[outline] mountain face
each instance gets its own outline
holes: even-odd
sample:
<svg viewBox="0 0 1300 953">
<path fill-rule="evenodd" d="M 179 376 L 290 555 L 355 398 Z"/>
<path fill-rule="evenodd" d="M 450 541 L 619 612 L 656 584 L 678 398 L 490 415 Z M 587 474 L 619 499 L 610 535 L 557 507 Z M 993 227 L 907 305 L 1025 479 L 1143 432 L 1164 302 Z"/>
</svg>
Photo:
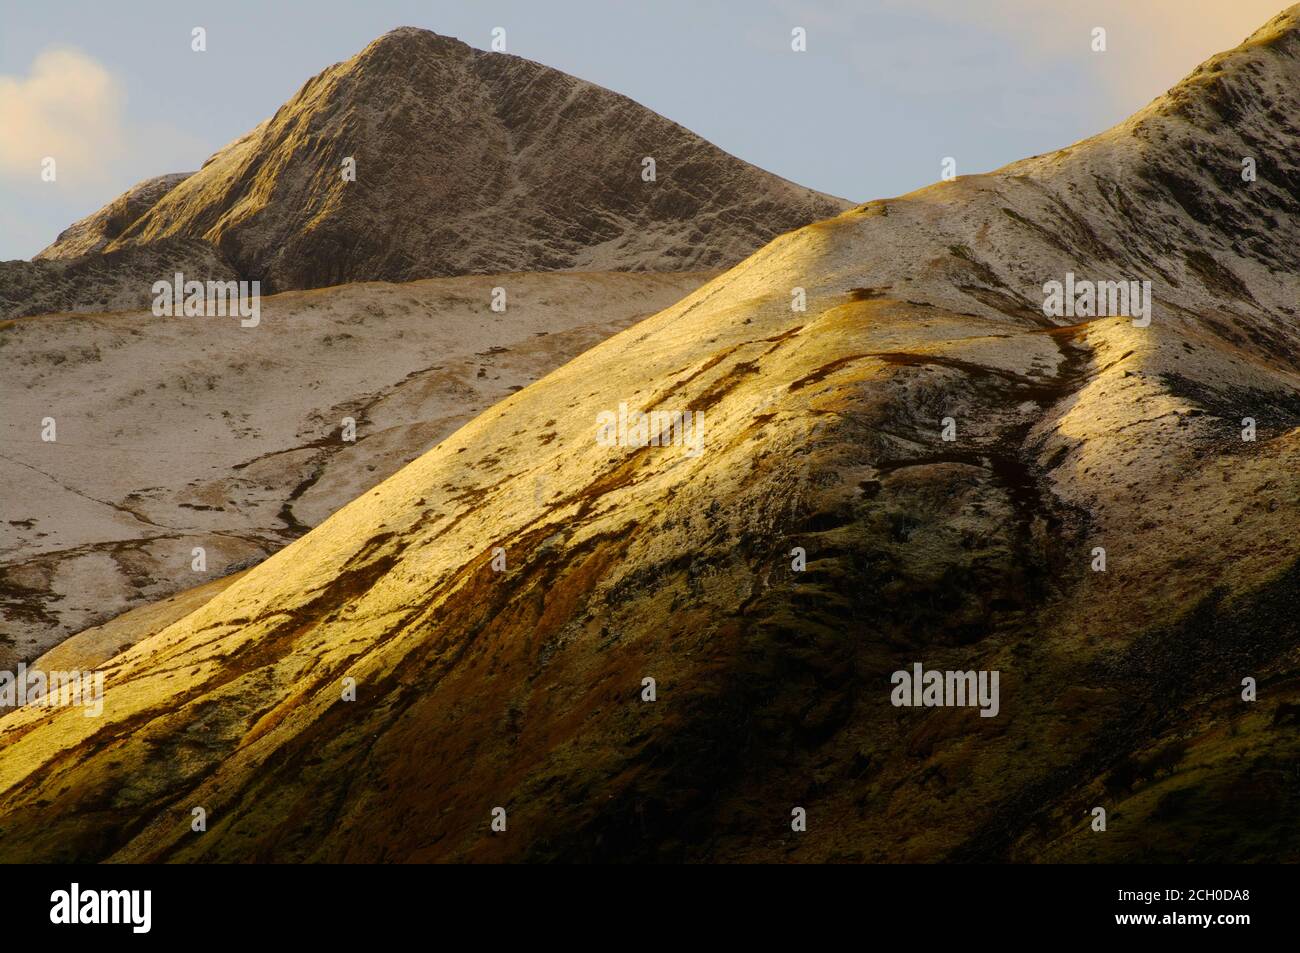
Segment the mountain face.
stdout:
<svg viewBox="0 0 1300 953">
<path fill-rule="evenodd" d="M 156 317 L 146 312 L 54 316 L 0 323 L 0 349 L 5 361 L 4 404 L 11 431 L 0 464 L 0 526 L 0 672 L 31 661 L 63 639 L 142 603 L 154 602 L 267 557 L 418 456 L 478 413 L 602 340 L 681 298 L 715 273 L 570 273 L 439 278 L 399 285 L 364 283 L 264 297 L 255 329 L 227 317 Z M 149 246 L 108 253 L 104 261 L 155 254 Z M 93 255 L 41 264 L 50 269 L 75 269 Z M 41 421 L 52 414 L 56 425 L 54 442 L 41 440 Z M 495 286 L 509 292 L 505 312 L 491 309 Z M 353 440 L 343 434 L 346 419 L 356 422 Z M 195 546 L 205 552 L 201 567 L 192 566 Z M 202 240 L 168 239 L 207 249 Z"/>
<path fill-rule="evenodd" d="M 681 271 L 729 267 L 778 234 L 846 209 L 848 203 L 789 183 L 728 155 L 700 138 L 622 96 L 525 59 L 482 51 L 427 31 L 404 27 L 379 38 L 354 58 L 318 74 L 271 118 L 209 159 L 200 171 L 173 185 L 103 247 L 112 250 L 146 245 L 175 236 L 211 241 L 246 279 L 260 279 L 266 291 L 311 288 L 362 280 L 404 281 L 435 276 L 572 269 Z M 85 247 L 82 228 L 75 227 L 37 257 L 62 258 Z M 643 181 L 645 159 L 654 160 L 654 181 Z M 344 178 L 345 159 L 355 161 L 355 182 Z"/>
<path fill-rule="evenodd" d="M 1294 807 L 1300 630 L 1300 10 L 1295 6 L 1120 126 L 1067 149 L 855 209 L 783 236 L 671 307 L 603 343 L 502 402 L 238 580 L 117 632 L 102 717 L 31 706 L 0 718 L 0 856 L 94 860 L 1057 860 L 1300 860 Z M 998 711 L 894 705 L 893 673 L 925 669 L 1000 673 Z M 633 410 L 704 414 L 687 446 L 614 445 L 598 427 Z M 1125 313 L 1099 314 L 1083 293 L 1050 317 L 1051 282 L 1076 290 L 1099 281 L 1138 283 Z M 208 811 L 207 832 L 191 831 L 193 808 Z M 793 809 L 807 811 L 807 831 L 791 831 Z M 490 828 L 496 807 L 508 812 L 507 831 Z M 1091 829 L 1096 807 L 1108 812 L 1106 832 Z"/>
</svg>

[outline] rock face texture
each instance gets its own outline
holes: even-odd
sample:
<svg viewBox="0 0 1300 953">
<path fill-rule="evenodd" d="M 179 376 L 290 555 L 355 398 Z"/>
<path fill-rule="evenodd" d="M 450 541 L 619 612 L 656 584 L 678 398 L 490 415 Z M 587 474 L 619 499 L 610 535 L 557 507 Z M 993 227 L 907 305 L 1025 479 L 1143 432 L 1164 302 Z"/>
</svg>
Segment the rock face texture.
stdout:
<svg viewBox="0 0 1300 953">
<path fill-rule="evenodd" d="M 33 706 L 0 717 L 0 857 L 97 860 L 1102 860 L 1189 861 L 1300 860 L 1294 766 L 1300 754 L 1300 532 L 1300 6 L 1292 8 L 1120 126 L 1071 148 L 849 211 L 782 237 L 682 300 L 512 395 L 220 592 L 139 616 L 136 632 L 113 632 L 103 717 Z M 890 674 L 913 667 L 1001 673 L 998 716 L 967 707 L 894 707 Z M 1079 279 L 1152 282 L 1151 323 L 1126 315 L 1045 317 L 1045 283 Z M 619 409 L 704 412 L 701 453 L 678 446 L 608 446 L 597 440 L 597 420 Z M 208 808 L 208 832 L 190 831 L 194 805 Z M 489 830 L 494 807 L 507 808 L 508 833 Z M 791 832 L 792 807 L 807 809 L 808 831 Z M 1106 834 L 1090 830 L 1093 807 L 1108 811 Z M 807 310 L 791 310 L 793 287 L 807 289 Z M 1256 680 L 1258 701 L 1242 700 L 1243 678 Z M 1244 181 L 1242 157 L 1254 158 L 1259 177 Z"/>
<path fill-rule="evenodd" d="M 734 158 L 684 129 L 618 94 L 516 56 L 481 52 L 453 39 L 411 27 L 387 33 L 356 56 L 315 76 L 271 118 L 212 157 L 201 170 L 175 185 L 103 246 L 110 250 L 150 244 L 171 237 L 202 238 L 217 247 L 246 279 L 260 279 L 268 292 L 367 280 L 400 281 L 450 275 L 571 269 L 676 271 L 729 267 L 778 234 L 842 211 L 850 203 L 800 187 Z M 79 253 L 90 234 L 107 233 L 79 222 L 39 257 L 50 258 Z M 643 181 L 646 158 L 654 160 L 654 181 Z M 344 179 L 347 158 L 355 160 L 355 182 Z"/>
</svg>

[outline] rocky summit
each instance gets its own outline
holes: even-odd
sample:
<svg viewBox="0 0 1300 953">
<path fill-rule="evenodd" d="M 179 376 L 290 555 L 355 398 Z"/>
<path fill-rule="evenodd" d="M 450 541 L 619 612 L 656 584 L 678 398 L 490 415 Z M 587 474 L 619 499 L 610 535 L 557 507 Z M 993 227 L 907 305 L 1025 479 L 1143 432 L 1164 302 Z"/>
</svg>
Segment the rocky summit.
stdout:
<svg viewBox="0 0 1300 953">
<path fill-rule="evenodd" d="M 260 280 L 267 293 L 367 280 L 399 281 L 466 274 L 562 270 L 686 271 L 731 266 L 780 233 L 842 211 L 850 203 L 790 183 L 727 154 L 699 137 L 621 95 L 520 57 L 483 51 L 425 30 L 403 27 L 377 39 L 356 56 L 315 76 L 269 119 L 213 156 L 195 174 L 143 184 L 63 235 L 37 258 L 58 259 L 94 250 L 114 251 L 178 237 L 207 240 L 246 278 Z"/>
</svg>

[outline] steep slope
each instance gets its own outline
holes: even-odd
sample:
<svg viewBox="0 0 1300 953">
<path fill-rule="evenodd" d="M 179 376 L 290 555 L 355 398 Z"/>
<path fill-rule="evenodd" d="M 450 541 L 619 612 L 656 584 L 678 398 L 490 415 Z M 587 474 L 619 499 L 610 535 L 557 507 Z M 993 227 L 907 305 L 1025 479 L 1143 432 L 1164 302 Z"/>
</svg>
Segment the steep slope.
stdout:
<svg viewBox="0 0 1300 953">
<path fill-rule="evenodd" d="M 784 236 L 669 309 L 614 337 L 491 409 L 183 618 L 141 622 L 143 639 L 108 663 L 104 717 L 33 707 L 0 718 L 0 856 L 123 860 L 774 859 L 817 860 L 1300 860 L 1294 803 L 1300 587 L 1300 7 L 1295 6 L 1118 128 L 1062 151 L 857 209 Z M 1067 276 L 1151 281 L 1155 304 L 1149 327 L 1122 316 L 1046 319 L 1043 285 Z M 932 669 L 1000 671 L 1000 710 L 893 707 L 890 674 L 919 662 Z M 705 413 L 701 454 L 677 446 L 607 447 L 596 441 L 598 415 L 620 407 Z M 790 830 L 794 806 L 808 810 L 807 832 Z M 1244 677 L 1258 680 L 1259 701 L 1241 700 Z M 192 808 L 208 811 L 207 832 L 191 830 Z M 509 811 L 505 833 L 489 827 L 496 806 Z M 1088 825 L 1097 806 L 1109 811 L 1105 833 Z M 1242 157 L 1257 161 L 1258 181 L 1242 180 Z M 1241 440 L 1244 416 L 1257 420 L 1257 440 Z M 807 550 L 806 572 L 791 571 L 794 548 Z M 656 679 L 657 700 L 642 701 L 643 678 Z"/>
<path fill-rule="evenodd" d="M 373 283 L 265 297 L 256 328 L 229 317 L 157 318 L 148 313 L 50 316 L 0 323 L 0 352 L 4 362 L 0 518 L 0 672 L 31 660 L 64 638 L 146 601 L 156 600 L 264 558 L 400 468 L 480 411 L 639 319 L 656 312 L 700 285 L 711 273 L 653 275 L 564 273 L 435 279 L 398 285 Z M 494 287 L 507 290 L 506 311 L 491 310 Z M 42 422 L 53 416 L 56 441 L 42 440 Z M 192 568 L 194 546 L 206 550 L 201 568 Z M 343 439 L 348 417 L 355 421 L 355 440 Z"/>
<path fill-rule="evenodd" d="M 732 265 L 778 234 L 843 210 L 849 203 L 799 187 L 728 155 L 674 123 L 615 93 L 519 57 L 484 52 L 427 31 L 404 27 L 384 35 L 356 56 L 317 75 L 267 121 L 208 160 L 201 170 L 175 186 L 105 246 L 112 251 L 176 236 L 207 239 L 234 263 L 243 277 L 261 279 L 268 290 L 311 288 L 359 280 L 401 281 L 438 276 L 563 269 L 680 271 Z M 60 257 L 83 244 L 75 237 L 54 243 L 41 257 Z M 655 181 L 641 178 L 646 157 L 655 160 Z M 344 180 L 346 158 L 355 160 L 355 181 Z"/>
</svg>

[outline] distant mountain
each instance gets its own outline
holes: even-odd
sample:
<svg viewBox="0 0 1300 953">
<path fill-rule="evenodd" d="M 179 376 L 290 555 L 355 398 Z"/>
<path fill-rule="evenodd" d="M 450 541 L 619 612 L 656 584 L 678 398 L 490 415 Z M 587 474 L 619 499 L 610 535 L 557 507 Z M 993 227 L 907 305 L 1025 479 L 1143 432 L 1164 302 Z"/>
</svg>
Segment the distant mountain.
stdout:
<svg viewBox="0 0 1300 953">
<path fill-rule="evenodd" d="M 478 51 L 456 40 L 411 27 L 383 35 L 352 59 L 319 73 L 268 120 L 215 155 L 196 174 L 148 187 L 148 201 L 134 201 L 130 193 L 66 232 L 37 258 L 62 258 L 95 248 L 113 251 L 179 237 L 207 239 L 244 277 L 260 279 L 268 292 L 370 280 L 402 281 L 438 276 L 561 269 L 679 271 L 732 265 L 780 233 L 840 212 L 850 203 L 800 187 L 740 160 L 623 96 L 516 56 Z M 344 159 L 355 160 L 356 181 L 344 181 Z M 654 161 L 654 181 L 642 180 L 647 158 Z"/>
<path fill-rule="evenodd" d="M 109 659 L 103 717 L 33 706 L 0 717 L 0 858 L 131 861 L 750 860 L 787 861 L 1300 861 L 1294 768 L 1300 758 L 1300 228 L 1300 6 L 1294 6 L 1112 131 L 1053 153 L 861 207 L 783 236 L 658 315 L 627 329 L 491 408 L 292 544 L 227 585 L 142 613 L 67 658 Z M 999 672 L 996 718 L 972 706 L 896 706 L 894 672 Z M 688 446 L 628 444 L 627 411 L 704 414 Z M 208 832 L 191 830 L 190 810 L 207 809 Z M 1108 813 L 1104 834 L 1090 827 L 1098 806 Z M 597 439 L 613 414 L 619 440 Z"/>
</svg>

